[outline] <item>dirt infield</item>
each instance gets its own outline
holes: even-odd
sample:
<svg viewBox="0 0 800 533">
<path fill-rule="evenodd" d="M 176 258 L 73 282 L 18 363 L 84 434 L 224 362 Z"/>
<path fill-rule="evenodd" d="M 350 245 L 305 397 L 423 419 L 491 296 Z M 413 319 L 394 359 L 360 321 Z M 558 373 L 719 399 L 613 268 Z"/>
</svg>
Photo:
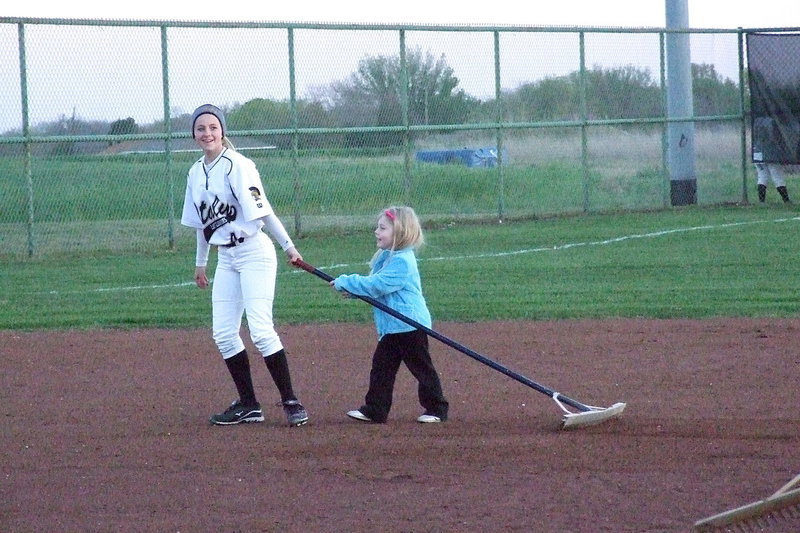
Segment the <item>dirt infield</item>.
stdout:
<svg viewBox="0 0 800 533">
<path fill-rule="evenodd" d="M 405 368 L 399 374 L 393 409 L 387 424 L 367 425 L 347 419 L 343 413 L 362 404 L 375 337 L 372 325 L 315 325 L 281 328 L 296 387 L 312 418 L 307 427 L 287 428 L 265 366 L 251 354 L 257 392 L 265 409 L 266 423 L 228 427 L 211 427 L 206 419 L 234 398 L 235 391 L 207 331 L 156 330 L 24 333 L 0 332 L 3 371 L 0 383 L 3 416 L 0 531 L 19 532 L 310 532 L 450 532 L 459 531 L 688 532 L 696 520 L 769 496 L 800 471 L 800 319 L 703 320 L 647 320 L 470 323 L 436 323 L 439 331 L 538 382 L 585 403 L 605 406 L 621 400 L 629 404 L 621 419 L 572 431 L 559 431 L 561 411 L 550 398 L 434 340 L 431 347 L 451 408 L 450 421 L 439 425 L 418 425 L 415 383 Z M 800 521 L 778 525 L 768 531 L 800 531 Z"/>
</svg>

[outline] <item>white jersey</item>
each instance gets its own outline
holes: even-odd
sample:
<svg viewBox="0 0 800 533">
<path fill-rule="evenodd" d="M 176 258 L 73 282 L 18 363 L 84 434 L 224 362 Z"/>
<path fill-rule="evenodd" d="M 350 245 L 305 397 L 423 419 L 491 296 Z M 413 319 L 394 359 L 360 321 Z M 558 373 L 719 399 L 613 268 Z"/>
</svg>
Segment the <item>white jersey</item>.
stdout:
<svg viewBox="0 0 800 533">
<path fill-rule="evenodd" d="M 266 197 L 258 170 L 252 161 L 234 150 L 224 149 L 213 163 L 206 165 L 203 158 L 194 163 L 188 172 L 186 192 L 181 222 L 185 226 L 203 230 L 206 241 L 210 244 L 223 246 L 237 243 L 256 234 L 264 226 L 263 217 L 274 214 L 273 210 Z"/>
</svg>

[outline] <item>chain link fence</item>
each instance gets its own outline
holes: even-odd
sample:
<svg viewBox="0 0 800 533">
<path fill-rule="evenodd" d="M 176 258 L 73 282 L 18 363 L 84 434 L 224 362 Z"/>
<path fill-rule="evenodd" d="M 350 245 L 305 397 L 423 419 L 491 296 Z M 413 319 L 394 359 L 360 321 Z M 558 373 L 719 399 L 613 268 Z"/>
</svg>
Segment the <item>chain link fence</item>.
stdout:
<svg viewBox="0 0 800 533">
<path fill-rule="evenodd" d="M 4 256 L 121 252 L 194 245 L 194 232 L 178 225 L 187 169 L 200 155 L 189 134 L 189 115 L 199 104 L 212 103 L 226 110 L 229 138 L 258 165 L 271 203 L 293 235 L 363 229 L 381 208 L 392 203 L 410 203 L 429 224 L 465 220 L 508 220 L 560 214 L 662 208 L 670 206 L 666 129 L 674 117 L 666 118 L 665 29 L 325 25 L 319 24 L 80 21 L 0 18 L 0 248 Z M 690 31 L 694 116 L 695 129 L 697 202 L 704 205 L 747 201 L 748 166 L 742 30 Z"/>
</svg>

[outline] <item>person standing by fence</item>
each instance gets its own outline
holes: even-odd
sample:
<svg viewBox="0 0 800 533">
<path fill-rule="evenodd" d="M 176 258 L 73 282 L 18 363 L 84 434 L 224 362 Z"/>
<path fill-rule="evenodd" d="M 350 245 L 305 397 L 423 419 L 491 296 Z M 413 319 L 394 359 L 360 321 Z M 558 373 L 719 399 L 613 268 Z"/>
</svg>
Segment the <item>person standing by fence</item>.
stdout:
<svg viewBox="0 0 800 533">
<path fill-rule="evenodd" d="M 788 193 L 781 164 L 777 163 L 781 159 L 783 142 L 777 124 L 773 118 L 762 116 L 754 119 L 753 126 L 753 159 L 757 174 L 757 187 L 759 202 L 764 203 L 766 199 L 767 188 L 769 181 L 773 182 L 784 203 L 791 203 Z"/>
<path fill-rule="evenodd" d="M 252 341 L 261 354 L 281 397 L 281 403 L 290 426 L 301 426 L 309 420 L 308 413 L 294 393 L 285 350 L 273 324 L 273 305 L 277 267 L 275 248 L 269 237 L 261 229 L 265 227 L 286 253 L 290 263 L 302 258 L 267 199 L 257 168 L 251 160 L 238 153 L 225 135 L 226 125 L 224 114 L 218 107 L 208 104 L 197 107 L 192 116 L 191 133 L 204 155 L 189 169 L 181 223 L 196 230 L 195 282 L 199 288 L 206 288 L 209 284 L 206 269 L 210 246 L 215 245 L 219 251 L 212 292 L 212 323 L 213 337 L 240 395 L 224 412 L 211 416 L 210 423 L 219 425 L 264 421 L 263 412 L 254 392 L 248 355 L 240 335 L 241 322 L 245 311 Z"/>
</svg>

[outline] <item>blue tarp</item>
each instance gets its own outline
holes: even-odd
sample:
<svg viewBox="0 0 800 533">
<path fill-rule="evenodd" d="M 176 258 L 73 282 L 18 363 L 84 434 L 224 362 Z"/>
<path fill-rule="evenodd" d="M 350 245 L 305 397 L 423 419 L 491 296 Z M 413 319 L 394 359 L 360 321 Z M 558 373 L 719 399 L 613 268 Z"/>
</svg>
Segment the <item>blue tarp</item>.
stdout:
<svg viewBox="0 0 800 533">
<path fill-rule="evenodd" d="M 467 148 L 459 149 L 439 150 L 417 151 L 415 155 L 416 161 L 423 162 L 442 164 L 462 164 L 468 167 L 476 167 L 491 168 L 496 166 L 498 160 L 496 147 L 483 147 L 481 148 Z M 506 162 L 506 153 L 504 149 L 503 154 L 503 158 Z"/>
</svg>

